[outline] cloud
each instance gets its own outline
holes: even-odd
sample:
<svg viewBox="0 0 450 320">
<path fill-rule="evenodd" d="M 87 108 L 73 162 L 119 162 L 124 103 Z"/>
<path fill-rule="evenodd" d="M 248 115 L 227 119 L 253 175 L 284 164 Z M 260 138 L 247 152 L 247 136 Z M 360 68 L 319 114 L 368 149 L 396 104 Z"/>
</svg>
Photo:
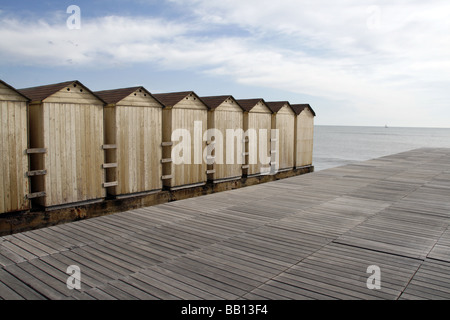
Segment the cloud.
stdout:
<svg viewBox="0 0 450 320">
<path fill-rule="evenodd" d="M 320 97 L 347 106 L 345 111 L 368 122 L 384 122 L 386 118 L 398 125 L 444 125 L 450 122 L 450 114 L 445 111 L 450 97 L 447 91 L 450 78 L 450 38 L 448 34 L 450 5 L 436 0 L 425 3 L 417 0 L 392 2 L 385 0 L 371 1 L 347 0 L 338 2 L 323 0 L 310 1 L 284 0 L 277 1 L 259 0 L 238 1 L 196 0 L 171 0 L 173 4 L 183 8 L 191 8 L 189 19 L 172 20 L 161 18 L 111 16 L 83 19 L 81 30 L 69 30 L 64 23 L 44 20 L 35 22 L 23 21 L 19 18 L 3 18 L 0 23 L 0 63 L 40 66 L 99 66 L 132 65 L 138 63 L 150 63 L 167 70 L 187 70 L 231 79 L 237 83 Z M 342 110 L 334 110 L 331 106 L 321 105 L 319 109 L 326 111 L 331 119 L 343 119 Z"/>
<path fill-rule="evenodd" d="M 56 24 L 41 20 L 37 22 L 24 21 L 10 18 L 2 20 L 0 24 L 0 36 L 3 40 L 0 44 L 0 55 L 5 62 L 14 62 L 27 65 L 58 66 L 65 66 L 69 60 L 78 65 L 106 65 L 117 62 L 128 62 L 132 63 L 150 60 L 154 57 L 160 42 L 165 42 L 185 32 L 185 25 L 168 23 L 159 19 L 148 19 L 113 16 L 107 16 L 94 19 L 82 20 L 81 30 L 71 30 L 64 24 Z"/>
<path fill-rule="evenodd" d="M 450 25 L 450 4 L 437 0 L 425 3 L 421 1 L 363 1 L 349 0 L 336 2 L 327 0 L 309 1 L 284 0 L 275 2 L 258 0 L 238 1 L 197 0 L 192 6 L 199 19 L 217 25 L 236 25 L 252 34 L 252 39 L 260 45 L 254 48 L 267 59 L 248 56 L 246 62 L 236 61 L 230 66 L 217 68 L 215 72 L 238 76 L 238 81 L 314 95 L 334 100 L 344 100 L 355 115 L 375 121 L 388 118 L 395 123 L 403 125 L 430 125 L 447 126 L 450 121 L 450 111 L 442 112 L 447 106 L 450 96 L 444 88 L 448 87 L 450 78 L 450 37 L 448 33 Z M 180 5 L 187 4 L 185 0 L 172 0 Z M 335 115 L 331 109 L 326 110 Z"/>
</svg>

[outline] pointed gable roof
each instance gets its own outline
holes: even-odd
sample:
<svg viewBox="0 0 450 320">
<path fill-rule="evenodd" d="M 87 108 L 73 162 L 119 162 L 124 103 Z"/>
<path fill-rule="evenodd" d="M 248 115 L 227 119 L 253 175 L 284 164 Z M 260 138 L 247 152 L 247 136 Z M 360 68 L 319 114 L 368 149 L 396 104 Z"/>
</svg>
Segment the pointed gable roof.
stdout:
<svg viewBox="0 0 450 320">
<path fill-rule="evenodd" d="M 292 104 L 291 106 L 295 113 L 298 115 L 303 111 L 308 108 L 315 117 L 316 115 L 316 113 L 315 112 L 309 104 Z"/>
<path fill-rule="evenodd" d="M 115 104 L 119 102 L 135 92 L 139 90 L 145 91 L 145 94 L 148 94 L 149 96 L 154 98 L 151 93 L 142 86 L 136 86 L 138 87 L 121 88 L 119 89 L 105 90 L 93 92 L 102 99 L 108 104 Z"/>
<path fill-rule="evenodd" d="M 69 81 L 53 84 L 33 87 L 20 89 L 18 91 L 29 98 L 32 101 L 42 101 L 66 87 L 75 85 L 76 86 L 81 86 L 86 89 L 90 93 L 104 103 L 105 103 L 101 98 L 96 95 L 89 89 L 77 80 L 72 80 L 74 81 Z"/>
<path fill-rule="evenodd" d="M 246 111 L 250 111 L 260 102 L 265 103 L 263 104 L 267 105 L 263 99 L 261 98 L 258 98 L 254 99 L 241 99 L 237 100 L 238 104 Z"/>
<path fill-rule="evenodd" d="M 207 107 L 208 107 L 197 94 L 193 91 L 183 91 L 183 92 L 161 93 L 157 94 L 153 94 L 153 97 L 157 100 L 165 107 L 172 107 L 184 99 L 191 95 L 194 95 L 196 99 L 197 99 L 201 102 Z"/>
<path fill-rule="evenodd" d="M 220 105 L 228 99 L 233 99 L 241 109 L 244 109 L 237 101 L 233 96 L 229 95 L 224 95 L 220 96 L 213 96 L 201 97 L 201 100 L 207 105 L 209 109 L 213 110 L 220 106 Z"/>
<path fill-rule="evenodd" d="M 287 104 L 292 110 L 292 107 L 288 101 L 274 101 L 272 102 L 266 102 L 266 103 L 271 111 L 274 113 L 277 113 L 281 108 Z"/>
<path fill-rule="evenodd" d="M 25 100 L 29 101 L 30 99 L 22 93 L 17 89 L 16 89 L 12 86 L 2 80 L 0 80 L 1 85 L 2 84 L 16 93 L 25 99 Z"/>
</svg>

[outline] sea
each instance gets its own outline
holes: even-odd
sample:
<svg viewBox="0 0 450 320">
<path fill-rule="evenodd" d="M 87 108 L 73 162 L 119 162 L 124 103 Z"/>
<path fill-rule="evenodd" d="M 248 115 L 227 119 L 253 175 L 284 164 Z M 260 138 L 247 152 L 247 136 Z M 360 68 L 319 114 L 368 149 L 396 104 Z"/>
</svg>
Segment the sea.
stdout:
<svg viewBox="0 0 450 320">
<path fill-rule="evenodd" d="M 417 128 L 393 127 L 332 126 L 316 125 L 314 129 L 314 139 L 313 160 L 314 170 L 317 171 L 361 161 L 367 160 L 424 147 L 450 148 L 450 128 Z"/>
</svg>

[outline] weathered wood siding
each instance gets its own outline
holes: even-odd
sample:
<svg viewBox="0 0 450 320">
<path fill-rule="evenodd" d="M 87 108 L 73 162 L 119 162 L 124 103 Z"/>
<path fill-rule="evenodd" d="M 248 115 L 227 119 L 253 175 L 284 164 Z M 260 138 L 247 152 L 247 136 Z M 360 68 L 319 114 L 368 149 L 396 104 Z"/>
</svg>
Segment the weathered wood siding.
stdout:
<svg viewBox="0 0 450 320">
<path fill-rule="evenodd" d="M 254 129 L 256 136 L 256 143 L 251 143 L 251 137 L 247 137 L 249 141 L 246 144 L 246 166 L 248 164 L 247 175 L 258 175 L 262 173 L 268 173 L 270 170 L 270 163 L 267 163 L 267 158 L 271 158 L 271 131 L 272 125 L 271 121 L 272 115 L 271 111 L 261 102 L 249 112 L 244 112 L 244 131 L 248 133 L 250 129 Z"/>
<path fill-rule="evenodd" d="M 25 197 L 29 192 L 29 183 L 26 174 L 28 170 L 28 158 L 26 151 L 28 145 L 27 104 L 27 100 L 13 90 L 0 83 L 0 155 L 1 159 L 0 170 L 0 214 L 7 212 L 25 210 L 30 208 L 29 200 Z"/>
<path fill-rule="evenodd" d="M 309 109 L 304 109 L 296 118 L 296 162 L 295 166 L 300 167 L 304 166 L 311 165 L 313 160 L 313 147 L 314 125 L 314 116 Z"/>
<path fill-rule="evenodd" d="M 37 203 L 44 206 L 53 206 L 101 198 L 105 197 L 105 190 L 102 185 L 104 181 L 104 172 L 101 166 L 104 162 L 103 139 L 103 103 L 86 90 L 79 87 L 64 88 L 46 99 L 40 104 L 30 104 L 30 120 L 31 148 L 47 148 L 47 152 L 38 159 L 32 161 L 32 166 L 36 169 L 46 169 L 48 173 L 44 176 L 37 177 L 37 182 L 33 185 L 33 189 L 43 189 L 37 191 L 46 191 L 46 196 L 35 199 Z"/>
<path fill-rule="evenodd" d="M 150 191 L 161 189 L 162 185 L 161 177 L 162 173 L 161 161 L 162 157 L 161 149 L 162 137 L 162 107 L 154 98 L 143 92 L 137 92 L 136 95 L 132 94 L 121 101 L 115 106 L 105 108 L 105 144 L 115 144 L 117 148 L 106 151 L 106 163 L 118 163 L 116 168 L 107 169 L 107 181 L 118 181 L 118 186 L 108 188 L 108 193 L 115 195 L 120 195 Z"/>
<path fill-rule="evenodd" d="M 215 159 L 215 163 L 207 168 L 215 171 L 210 175 L 213 181 L 234 178 L 242 178 L 242 167 L 245 163 L 245 159 L 243 153 L 245 150 L 243 140 L 244 136 L 243 125 L 243 111 L 233 99 L 229 98 L 216 109 L 209 111 L 208 116 L 208 129 L 216 129 L 222 137 L 222 143 L 221 150 L 219 150 L 220 147 L 218 143 L 219 138 L 215 138 L 216 143 L 214 151 Z M 227 138 L 227 130 L 232 130 L 237 136 L 230 137 L 230 142 Z M 226 159 L 228 155 L 230 159 Z"/>
<path fill-rule="evenodd" d="M 273 115 L 272 124 L 273 129 L 278 129 L 278 134 L 277 141 L 272 141 L 272 150 L 276 150 L 276 144 L 278 144 L 278 152 L 275 158 L 277 163 L 276 164 L 277 170 L 293 169 L 295 165 L 295 156 L 294 152 L 295 138 L 295 113 L 288 105 L 284 105 L 277 113 Z"/>
<path fill-rule="evenodd" d="M 172 131 L 179 129 L 184 129 L 188 131 L 191 139 L 190 144 L 190 151 L 191 155 L 189 163 L 177 164 L 174 162 L 167 163 L 163 165 L 163 176 L 171 176 L 171 178 L 162 180 L 164 185 L 173 188 L 195 184 L 206 183 L 207 177 L 206 172 L 207 168 L 207 164 L 203 157 L 203 149 L 204 151 L 207 143 L 203 139 L 203 134 L 207 127 L 207 120 L 208 112 L 207 107 L 194 96 L 192 95 L 177 103 L 173 108 L 164 108 L 163 113 L 163 142 L 173 142 L 173 146 L 163 148 L 163 158 L 172 158 L 172 150 L 182 141 L 172 141 Z M 196 121 L 201 122 L 201 128 L 200 137 L 194 133 L 194 126 Z M 195 163 L 196 158 L 199 163 Z"/>
</svg>

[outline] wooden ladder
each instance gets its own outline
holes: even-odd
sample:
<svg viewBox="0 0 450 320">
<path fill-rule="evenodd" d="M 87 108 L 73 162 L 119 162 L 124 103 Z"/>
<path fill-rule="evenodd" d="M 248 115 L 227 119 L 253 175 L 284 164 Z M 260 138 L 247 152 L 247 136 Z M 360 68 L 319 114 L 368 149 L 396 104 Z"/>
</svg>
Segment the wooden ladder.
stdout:
<svg viewBox="0 0 450 320">
<path fill-rule="evenodd" d="M 30 149 L 26 149 L 26 154 L 28 155 L 29 159 L 28 163 L 31 164 L 32 162 L 30 158 L 32 156 L 37 155 L 42 156 L 47 152 L 47 148 L 28 148 Z M 29 181 L 30 190 L 32 190 L 31 184 L 31 177 L 47 175 L 47 170 L 41 168 L 37 170 L 31 170 L 27 171 L 26 176 L 28 177 Z M 39 192 L 28 193 L 26 196 L 27 199 L 33 199 L 46 196 L 46 192 L 44 191 L 37 191 Z"/>
<path fill-rule="evenodd" d="M 106 157 L 106 152 L 115 152 L 116 154 L 115 160 L 116 158 L 117 160 L 117 145 L 113 144 L 105 144 L 101 147 L 105 152 L 105 159 Z M 118 166 L 117 162 L 113 163 L 106 163 L 102 164 L 102 167 L 105 171 L 105 179 L 106 181 L 107 174 L 107 170 L 115 170 Z M 116 180 L 117 181 L 112 181 L 104 182 L 103 184 L 103 188 L 108 188 L 118 186 L 118 181 Z"/>
</svg>

